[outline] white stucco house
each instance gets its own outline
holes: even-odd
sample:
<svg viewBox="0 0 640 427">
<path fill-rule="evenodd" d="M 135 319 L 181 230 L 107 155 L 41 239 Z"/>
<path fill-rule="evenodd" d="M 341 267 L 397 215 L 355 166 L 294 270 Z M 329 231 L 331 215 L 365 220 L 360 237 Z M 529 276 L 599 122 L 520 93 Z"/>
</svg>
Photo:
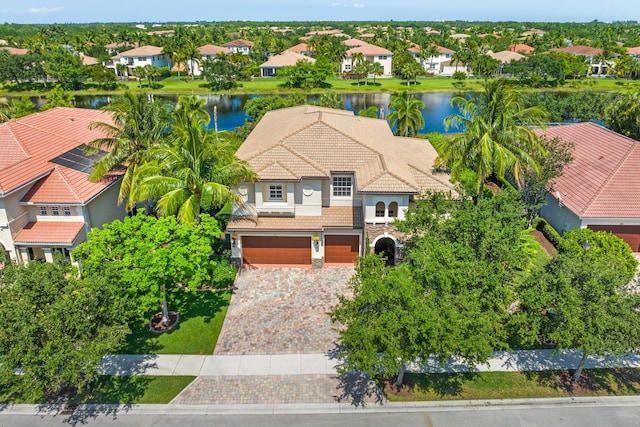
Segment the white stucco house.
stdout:
<svg viewBox="0 0 640 427">
<path fill-rule="evenodd" d="M 239 53 L 247 55 L 251 52 L 254 43 L 250 41 L 242 39 L 237 39 L 226 43 L 221 46 L 232 51 L 235 53 Z"/>
<path fill-rule="evenodd" d="M 216 56 L 220 54 L 230 55 L 234 52 L 229 49 L 222 47 L 214 45 L 203 45 L 198 48 L 199 52 L 201 56 L 200 60 L 194 61 L 190 59 L 186 61 L 187 63 L 187 69 L 189 73 L 193 72 L 193 75 L 198 76 L 202 75 L 203 69 L 203 62 L 208 60 L 209 61 L 215 60 Z"/>
<path fill-rule="evenodd" d="M 112 58 L 105 66 L 112 69 L 118 74 L 117 64 L 125 64 L 127 67 L 127 75 L 133 75 L 133 70 L 138 67 L 142 67 L 149 65 L 159 68 L 166 67 L 171 67 L 171 63 L 167 55 L 163 53 L 163 48 L 155 46 L 147 45 L 122 52 Z"/>
<path fill-rule="evenodd" d="M 272 77 L 276 76 L 279 70 L 287 66 L 295 66 L 300 61 L 305 61 L 312 64 L 316 61 L 314 58 L 295 52 L 288 50 L 280 54 L 273 56 L 267 61 L 261 64 L 259 67 L 261 71 L 261 77 Z"/>
<path fill-rule="evenodd" d="M 89 182 L 87 178 L 96 159 L 106 153 L 102 152 L 87 156 L 84 150 L 85 144 L 105 135 L 100 130 L 88 128 L 91 122 L 110 122 L 108 113 L 97 110 L 58 107 L 0 124 L 0 231 L 0 245 L 9 259 L 24 263 L 34 260 L 52 261 L 56 251 L 65 256 L 87 237 L 87 233 L 93 228 L 124 217 L 126 211 L 116 203 L 122 174 L 115 173 L 96 183 Z"/>
<path fill-rule="evenodd" d="M 368 62 L 373 63 L 377 62 L 381 64 L 383 69 L 383 73 L 381 77 L 392 77 L 392 52 L 384 48 L 354 39 L 348 39 L 343 42 L 349 46 L 354 46 L 347 51 L 342 63 L 342 73 L 350 73 L 353 66 L 353 57 L 357 54 L 362 54 L 364 59 Z M 357 45 L 354 44 L 354 40 L 358 41 Z"/>
<path fill-rule="evenodd" d="M 437 48 L 438 54 L 428 58 L 420 58 L 420 47 L 416 45 L 412 45 L 408 50 L 418 63 L 421 64 L 426 72 L 436 75 L 443 75 L 445 71 L 444 64 L 449 64 L 452 56 L 456 51 L 440 46 L 436 46 Z"/>
<path fill-rule="evenodd" d="M 427 140 L 394 136 L 386 121 L 356 116 L 352 112 L 306 105 L 267 112 L 237 152 L 237 156 L 248 163 L 258 176 L 257 182 L 241 184 L 234 189 L 244 202 L 243 206 L 235 206 L 227 228 L 232 244 L 232 258 L 237 264 L 254 265 L 305 265 L 317 267 L 336 264 L 353 264 L 368 245 L 371 252 L 384 254 L 390 264 L 395 263 L 405 238 L 391 223 L 397 219 L 402 220 L 414 197 L 428 190 L 453 192 L 448 173 L 434 170 L 432 166 L 437 154 Z"/>
<path fill-rule="evenodd" d="M 547 204 L 541 208 L 540 214 L 560 233 L 579 228 L 588 228 L 598 231 L 609 231 L 626 241 L 634 252 L 640 252 L 640 165 L 640 143 L 592 122 L 552 126 L 538 133 L 550 138 L 559 138 L 574 143 L 573 161 L 565 166 L 562 177 L 556 178 L 546 197 Z"/>
</svg>

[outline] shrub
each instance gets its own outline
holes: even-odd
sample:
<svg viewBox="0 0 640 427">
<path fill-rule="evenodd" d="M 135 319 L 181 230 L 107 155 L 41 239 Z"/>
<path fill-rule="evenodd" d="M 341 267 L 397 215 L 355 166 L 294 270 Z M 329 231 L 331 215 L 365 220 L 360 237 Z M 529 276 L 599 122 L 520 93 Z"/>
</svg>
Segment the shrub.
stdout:
<svg viewBox="0 0 640 427">
<path fill-rule="evenodd" d="M 542 217 L 539 217 L 535 219 L 533 224 L 535 229 L 541 232 L 549 242 L 550 242 L 557 248 L 559 245 L 562 238 L 560 234 Z"/>
</svg>

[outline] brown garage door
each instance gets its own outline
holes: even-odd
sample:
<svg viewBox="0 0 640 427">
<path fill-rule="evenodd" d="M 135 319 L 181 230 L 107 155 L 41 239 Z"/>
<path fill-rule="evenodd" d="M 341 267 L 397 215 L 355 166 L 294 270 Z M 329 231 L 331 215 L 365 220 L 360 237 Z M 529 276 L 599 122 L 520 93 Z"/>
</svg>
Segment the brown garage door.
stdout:
<svg viewBox="0 0 640 427">
<path fill-rule="evenodd" d="M 640 252 L 640 226 L 612 226 L 590 225 L 587 227 L 595 231 L 607 231 L 611 232 L 629 244 L 631 248 L 634 252 Z"/>
<path fill-rule="evenodd" d="M 352 264 L 356 262 L 359 254 L 359 236 L 355 235 L 327 235 L 325 238 L 325 263 L 348 263 Z"/>
<path fill-rule="evenodd" d="M 311 264 L 311 241 L 310 237 L 275 237 L 253 236 L 242 236 L 242 247 L 243 263 L 250 264 L 294 264 L 307 265 Z"/>
</svg>

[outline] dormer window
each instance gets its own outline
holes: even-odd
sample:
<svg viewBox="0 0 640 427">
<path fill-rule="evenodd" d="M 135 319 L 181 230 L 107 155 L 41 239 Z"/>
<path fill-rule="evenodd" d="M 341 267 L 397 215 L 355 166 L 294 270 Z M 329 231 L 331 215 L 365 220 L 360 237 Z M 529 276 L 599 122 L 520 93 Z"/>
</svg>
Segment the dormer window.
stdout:
<svg viewBox="0 0 640 427">
<path fill-rule="evenodd" d="M 348 176 L 335 176 L 332 178 L 333 192 L 333 197 L 352 197 L 352 177 Z"/>
<path fill-rule="evenodd" d="M 59 208 L 57 206 L 53 206 L 52 208 L 51 206 L 51 211 L 53 216 L 59 216 Z"/>
<path fill-rule="evenodd" d="M 45 206 L 40 206 L 40 215 L 46 216 L 48 214 L 47 209 Z"/>
</svg>

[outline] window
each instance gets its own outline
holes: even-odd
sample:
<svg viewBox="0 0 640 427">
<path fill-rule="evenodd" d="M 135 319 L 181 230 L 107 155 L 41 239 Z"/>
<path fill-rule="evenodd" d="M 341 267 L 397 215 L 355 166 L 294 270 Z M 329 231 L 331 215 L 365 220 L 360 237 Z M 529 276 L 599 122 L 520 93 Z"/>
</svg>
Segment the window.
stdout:
<svg viewBox="0 0 640 427">
<path fill-rule="evenodd" d="M 384 217 L 385 215 L 385 206 L 384 202 L 378 202 L 376 203 L 375 212 L 375 216 L 378 217 Z"/>
<path fill-rule="evenodd" d="M 45 206 L 40 206 L 40 215 L 46 216 L 48 214 L 47 209 Z"/>
<path fill-rule="evenodd" d="M 57 206 L 53 206 L 52 208 L 51 206 L 51 211 L 53 216 L 59 216 L 59 208 Z"/>
<path fill-rule="evenodd" d="M 397 202 L 393 202 L 389 204 L 388 212 L 388 216 L 391 218 L 393 218 L 397 217 L 398 211 L 398 206 Z"/>
<path fill-rule="evenodd" d="M 272 201 L 283 201 L 284 199 L 283 186 L 281 185 L 269 185 L 269 200 Z"/>
<path fill-rule="evenodd" d="M 352 182 L 352 178 L 347 176 L 337 176 L 332 178 L 333 188 L 333 197 L 351 197 L 352 192 L 351 191 Z"/>
<path fill-rule="evenodd" d="M 383 55 L 384 56 L 379 56 L 378 59 L 381 60 L 387 60 L 387 56 Z"/>
<path fill-rule="evenodd" d="M 63 210 L 64 216 L 71 216 L 71 212 L 70 207 L 66 206 L 62 208 L 64 209 Z"/>
</svg>

